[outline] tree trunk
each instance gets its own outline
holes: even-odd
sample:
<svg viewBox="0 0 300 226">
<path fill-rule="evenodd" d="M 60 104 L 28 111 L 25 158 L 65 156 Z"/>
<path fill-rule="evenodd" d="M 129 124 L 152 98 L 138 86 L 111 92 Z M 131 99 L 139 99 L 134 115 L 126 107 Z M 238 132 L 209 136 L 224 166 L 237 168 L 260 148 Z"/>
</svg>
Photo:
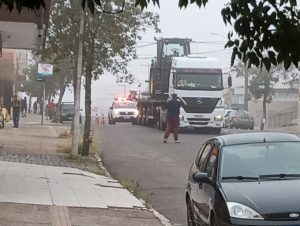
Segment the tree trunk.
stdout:
<svg viewBox="0 0 300 226">
<path fill-rule="evenodd" d="M 73 90 L 74 94 L 74 106 L 75 108 L 75 103 L 76 91 L 77 81 L 77 77 L 76 77 L 77 75 L 75 70 L 73 77 L 73 82 L 74 92 Z M 74 123 L 74 118 L 73 116 L 71 127 L 71 132 L 69 133 L 73 134 L 74 128 L 73 129 Z M 75 69 L 77 66 L 77 64 L 75 64 Z M 77 57 L 77 54 L 74 55 Z M 75 109 L 74 107 L 74 111 L 75 113 Z"/>
<path fill-rule="evenodd" d="M 59 95 L 59 99 L 57 105 L 55 116 L 54 118 L 54 122 L 58 122 L 60 113 L 61 111 L 61 103 L 65 92 L 66 86 L 65 84 L 64 84 L 60 91 Z"/>
<path fill-rule="evenodd" d="M 83 143 L 82 156 L 88 156 L 89 154 L 89 149 L 91 141 L 90 138 L 91 119 L 91 93 L 92 75 L 92 70 L 91 68 L 87 68 L 85 82 L 86 80 L 85 89 L 85 123 L 84 128 Z"/>
<path fill-rule="evenodd" d="M 267 100 L 266 98 L 268 97 L 264 96 L 263 99 L 263 118 L 261 124 L 261 130 L 263 131 L 265 127 L 267 116 L 266 118 L 267 114 Z"/>
</svg>

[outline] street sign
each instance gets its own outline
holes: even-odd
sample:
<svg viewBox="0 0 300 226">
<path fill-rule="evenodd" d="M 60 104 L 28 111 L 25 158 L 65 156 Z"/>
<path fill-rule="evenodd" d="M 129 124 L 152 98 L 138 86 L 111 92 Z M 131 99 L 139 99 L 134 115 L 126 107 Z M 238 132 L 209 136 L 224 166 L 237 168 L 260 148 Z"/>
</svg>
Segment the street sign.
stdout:
<svg viewBox="0 0 300 226">
<path fill-rule="evenodd" d="M 44 77 L 37 73 L 36 76 L 36 81 L 44 82 L 45 81 L 45 77 Z"/>
<path fill-rule="evenodd" d="M 38 73 L 39 77 L 52 77 L 53 75 L 53 65 L 49 64 L 45 64 L 39 63 L 38 66 Z"/>
</svg>

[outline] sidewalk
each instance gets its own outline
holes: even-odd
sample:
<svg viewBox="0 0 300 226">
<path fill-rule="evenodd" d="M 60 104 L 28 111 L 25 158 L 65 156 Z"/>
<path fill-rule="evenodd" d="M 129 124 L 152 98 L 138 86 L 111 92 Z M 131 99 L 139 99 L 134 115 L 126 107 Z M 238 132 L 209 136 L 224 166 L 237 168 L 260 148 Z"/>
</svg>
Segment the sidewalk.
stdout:
<svg viewBox="0 0 300 226">
<path fill-rule="evenodd" d="M 84 171 L 78 164 L 69 162 L 62 153 L 57 153 L 58 146 L 62 145 L 66 140 L 58 138 L 58 135 L 70 130 L 70 125 L 55 124 L 45 121 L 44 125 L 40 125 L 40 116 L 28 114 L 28 118 L 21 118 L 19 128 L 12 128 L 12 124 L 6 124 L 5 128 L 0 130 L 0 226 L 36 226 L 40 225 L 63 226 L 121 225 L 128 226 L 149 225 L 154 226 L 169 225 L 166 220 L 164 225 L 155 213 L 143 207 L 143 203 L 126 190 L 114 179 Z"/>
</svg>

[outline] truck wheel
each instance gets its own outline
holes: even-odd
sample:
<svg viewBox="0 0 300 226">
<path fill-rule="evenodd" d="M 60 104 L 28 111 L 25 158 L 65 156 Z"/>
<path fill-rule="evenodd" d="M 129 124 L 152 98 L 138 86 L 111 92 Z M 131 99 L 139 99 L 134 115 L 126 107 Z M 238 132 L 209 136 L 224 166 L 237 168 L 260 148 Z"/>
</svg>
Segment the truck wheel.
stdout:
<svg viewBox="0 0 300 226">
<path fill-rule="evenodd" d="M 161 118 L 159 116 L 158 122 L 158 126 L 157 126 L 159 130 L 163 130 L 163 127 Z"/>
<path fill-rule="evenodd" d="M 221 128 L 213 128 L 212 132 L 215 134 L 220 134 L 221 132 Z"/>
<path fill-rule="evenodd" d="M 137 125 L 138 123 L 138 119 L 134 119 L 136 120 L 132 121 L 132 125 Z"/>
</svg>

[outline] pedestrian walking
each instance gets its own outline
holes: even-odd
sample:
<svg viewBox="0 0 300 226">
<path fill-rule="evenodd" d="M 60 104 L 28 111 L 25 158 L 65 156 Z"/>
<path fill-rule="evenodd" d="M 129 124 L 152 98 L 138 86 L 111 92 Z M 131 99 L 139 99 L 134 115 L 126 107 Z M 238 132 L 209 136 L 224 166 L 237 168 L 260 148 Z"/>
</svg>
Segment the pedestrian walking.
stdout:
<svg viewBox="0 0 300 226">
<path fill-rule="evenodd" d="M 37 104 L 38 106 L 37 101 L 35 101 L 33 105 L 34 113 L 35 115 L 37 112 L 37 106 L 38 108 Z"/>
<path fill-rule="evenodd" d="M 51 120 L 52 120 L 55 109 L 54 99 L 52 99 L 51 102 L 50 101 L 48 108 L 49 106 L 49 110 L 48 115 L 50 119 Z"/>
<path fill-rule="evenodd" d="M 102 125 L 105 125 L 105 118 L 103 113 L 102 116 Z"/>
<path fill-rule="evenodd" d="M 24 97 L 21 102 L 22 117 L 27 117 L 27 97 Z"/>
<path fill-rule="evenodd" d="M 180 141 L 178 140 L 180 121 L 179 117 L 180 113 L 180 107 L 187 104 L 183 98 L 177 96 L 177 94 L 173 94 L 171 95 L 172 99 L 171 100 L 167 102 L 166 106 L 167 112 L 167 126 L 165 131 L 163 143 L 167 143 L 167 139 L 168 139 L 170 133 L 173 132 L 174 138 L 174 142 L 176 143 L 180 143 Z"/>
<path fill-rule="evenodd" d="M 99 114 L 96 114 L 95 121 L 97 126 L 101 125 L 100 124 L 100 119 L 98 115 Z"/>
<path fill-rule="evenodd" d="M 19 126 L 19 120 L 21 108 L 21 102 L 22 101 L 18 100 L 18 96 L 16 95 L 14 95 L 12 103 L 13 115 L 13 120 L 14 128 L 18 128 Z"/>
</svg>

